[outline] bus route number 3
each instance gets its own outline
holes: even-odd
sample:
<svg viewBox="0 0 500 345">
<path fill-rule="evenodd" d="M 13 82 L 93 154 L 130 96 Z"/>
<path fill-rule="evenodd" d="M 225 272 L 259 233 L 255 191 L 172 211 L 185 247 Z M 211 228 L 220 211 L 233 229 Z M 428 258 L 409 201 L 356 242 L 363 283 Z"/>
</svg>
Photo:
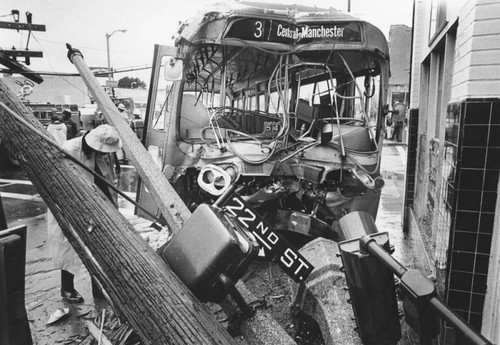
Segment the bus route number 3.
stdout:
<svg viewBox="0 0 500 345">
<path fill-rule="evenodd" d="M 261 38 L 263 35 L 263 25 L 262 21 L 256 21 L 255 24 L 255 29 L 254 34 L 255 38 Z"/>
</svg>

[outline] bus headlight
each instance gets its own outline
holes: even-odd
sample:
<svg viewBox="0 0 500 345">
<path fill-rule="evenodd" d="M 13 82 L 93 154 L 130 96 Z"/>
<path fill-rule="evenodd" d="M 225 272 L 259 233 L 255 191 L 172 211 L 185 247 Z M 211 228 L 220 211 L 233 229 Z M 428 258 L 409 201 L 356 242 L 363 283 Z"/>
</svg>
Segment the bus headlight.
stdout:
<svg viewBox="0 0 500 345">
<path fill-rule="evenodd" d="M 369 189 L 374 189 L 375 187 L 375 183 L 373 178 L 368 174 L 367 173 L 357 169 L 352 170 L 352 172 L 361 183 Z"/>
<path fill-rule="evenodd" d="M 216 196 L 221 194 L 225 192 L 230 185 L 234 180 L 237 174 L 235 166 L 229 166 L 225 169 L 216 165 L 210 164 L 202 168 L 198 177 L 197 181 L 200 187 L 209 193 Z"/>
</svg>

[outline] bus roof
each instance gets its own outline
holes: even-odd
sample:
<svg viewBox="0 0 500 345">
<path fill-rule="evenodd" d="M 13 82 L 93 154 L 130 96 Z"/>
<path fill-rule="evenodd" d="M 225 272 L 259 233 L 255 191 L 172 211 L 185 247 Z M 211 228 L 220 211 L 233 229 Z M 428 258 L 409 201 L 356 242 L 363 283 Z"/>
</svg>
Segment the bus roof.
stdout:
<svg viewBox="0 0 500 345">
<path fill-rule="evenodd" d="M 185 46 L 209 44 L 238 45 L 244 45 L 243 41 L 252 41 L 253 45 L 282 51 L 330 49 L 334 46 L 336 50 L 362 50 L 372 52 L 384 58 L 388 58 L 389 52 L 386 38 L 378 28 L 367 22 L 333 8 L 325 9 L 308 6 L 276 4 L 265 4 L 241 1 L 229 3 L 218 3 L 182 24 L 178 31 L 179 35 L 176 41 L 176 46 Z"/>
</svg>

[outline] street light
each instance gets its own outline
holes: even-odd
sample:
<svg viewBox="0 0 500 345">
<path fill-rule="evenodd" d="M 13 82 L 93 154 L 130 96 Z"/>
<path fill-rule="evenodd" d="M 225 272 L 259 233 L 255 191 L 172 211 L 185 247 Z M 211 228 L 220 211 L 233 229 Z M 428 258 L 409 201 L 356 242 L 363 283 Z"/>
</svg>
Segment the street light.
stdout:
<svg viewBox="0 0 500 345">
<path fill-rule="evenodd" d="M 110 55 L 109 43 L 109 39 L 114 33 L 119 32 L 125 33 L 128 31 L 125 29 L 119 29 L 114 31 L 110 34 L 106 33 L 105 38 L 106 36 L 107 49 L 107 53 L 108 71 L 108 80 L 113 80 L 113 75 L 111 70 Z"/>
</svg>

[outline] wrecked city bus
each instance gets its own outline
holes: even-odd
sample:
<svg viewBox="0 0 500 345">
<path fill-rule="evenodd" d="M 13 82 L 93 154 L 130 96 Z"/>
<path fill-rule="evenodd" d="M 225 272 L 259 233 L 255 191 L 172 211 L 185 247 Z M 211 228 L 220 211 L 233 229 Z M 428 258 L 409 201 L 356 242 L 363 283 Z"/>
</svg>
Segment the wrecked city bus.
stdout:
<svg viewBox="0 0 500 345">
<path fill-rule="evenodd" d="M 376 217 L 383 181 L 380 175 L 381 150 L 389 73 L 388 45 L 382 32 L 371 24 L 339 11 L 300 6 L 266 5 L 266 9 L 238 3 L 207 11 L 180 26 L 174 47 L 156 46 L 143 142 L 182 199 L 191 210 L 203 203 L 211 205 L 231 186 L 236 186 L 236 193 L 263 217 L 274 229 L 286 231 L 306 240 L 320 236 L 335 240 L 337 222 L 343 216 L 354 211 L 365 211 Z M 157 210 L 146 188 L 141 186 L 138 193 L 139 202 L 153 211 Z"/>
</svg>

